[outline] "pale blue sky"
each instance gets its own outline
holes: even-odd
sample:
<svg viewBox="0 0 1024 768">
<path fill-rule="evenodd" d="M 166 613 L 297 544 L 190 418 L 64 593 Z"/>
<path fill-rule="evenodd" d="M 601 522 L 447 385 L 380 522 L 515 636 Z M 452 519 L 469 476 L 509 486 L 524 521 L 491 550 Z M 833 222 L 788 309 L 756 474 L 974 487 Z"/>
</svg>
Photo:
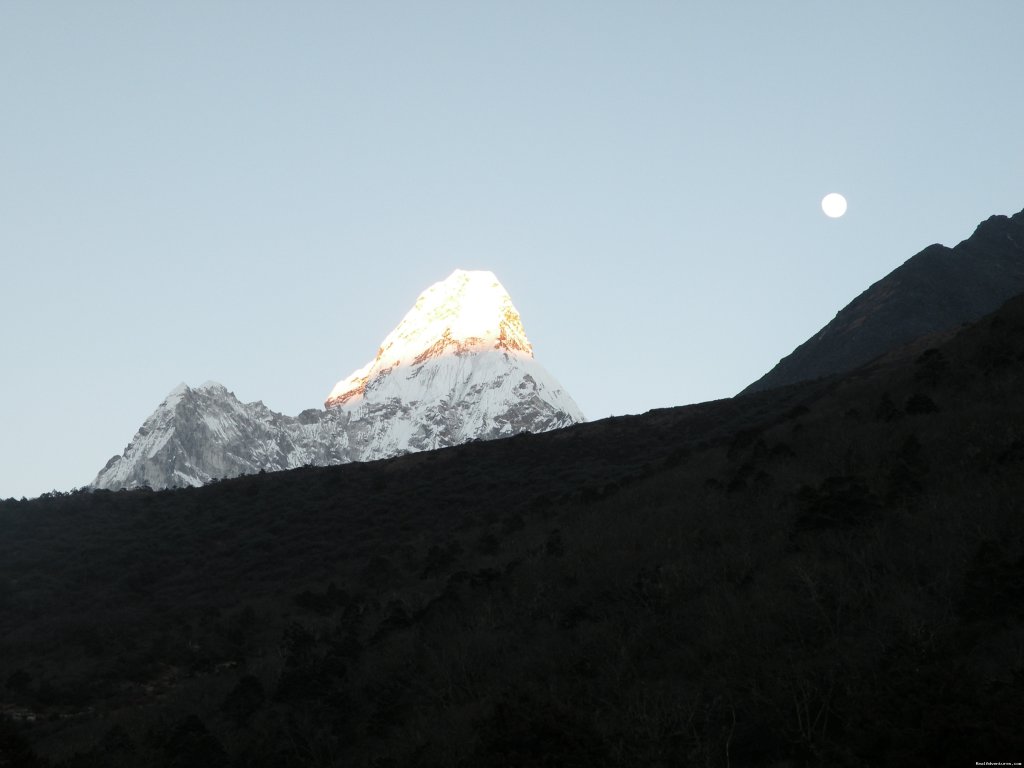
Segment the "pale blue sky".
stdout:
<svg viewBox="0 0 1024 768">
<path fill-rule="evenodd" d="M 333 384 L 369 359 L 421 290 L 458 267 L 494 270 L 516 301 L 539 361 L 565 385 L 590 419 L 730 396 L 770 368 L 863 289 L 929 243 L 964 240 L 982 218 L 1024 209 L 1023 2 L 529 2 L 9 2 L 0 12 L 0 498 L 86 485 L 176 384 L 219 380 L 240 396 L 291 414 L 320 404 Z M 825 219 L 818 202 L 830 190 L 847 195 L 850 212 L 841 220 Z"/>
</svg>

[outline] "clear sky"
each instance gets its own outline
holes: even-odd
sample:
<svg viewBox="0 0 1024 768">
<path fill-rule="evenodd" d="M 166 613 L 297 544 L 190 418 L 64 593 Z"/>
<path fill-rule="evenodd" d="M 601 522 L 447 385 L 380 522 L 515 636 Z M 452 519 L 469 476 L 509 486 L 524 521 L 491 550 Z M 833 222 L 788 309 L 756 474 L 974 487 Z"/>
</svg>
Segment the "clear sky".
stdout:
<svg viewBox="0 0 1024 768">
<path fill-rule="evenodd" d="M 366 362 L 423 289 L 458 268 L 493 270 L 514 298 L 540 362 L 563 383 L 590 419 L 731 396 L 810 336 L 862 290 L 931 242 L 957 243 L 988 215 L 1024 209 L 1024 2 L 998 1 L 563 2 L 209 2 L 9 2 L 0 12 L 0 499 L 86 485 L 176 384 L 219 380 L 240 397 L 291 414 L 320 404 L 335 382 Z M 831 190 L 845 194 L 850 209 L 843 219 L 827 220 L 818 203 Z"/>
</svg>

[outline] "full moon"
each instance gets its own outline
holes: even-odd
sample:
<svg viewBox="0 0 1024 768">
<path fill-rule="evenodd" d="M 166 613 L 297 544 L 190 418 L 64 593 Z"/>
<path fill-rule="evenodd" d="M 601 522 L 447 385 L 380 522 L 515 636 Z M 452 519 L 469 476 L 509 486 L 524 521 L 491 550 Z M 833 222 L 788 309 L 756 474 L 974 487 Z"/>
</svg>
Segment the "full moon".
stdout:
<svg viewBox="0 0 1024 768">
<path fill-rule="evenodd" d="M 821 202 L 821 206 L 824 213 L 831 218 L 838 218 L 843 216 L 847 209 L 847 202 L 843 195 L 834 192 L 826 195 Z"/>
</svg>

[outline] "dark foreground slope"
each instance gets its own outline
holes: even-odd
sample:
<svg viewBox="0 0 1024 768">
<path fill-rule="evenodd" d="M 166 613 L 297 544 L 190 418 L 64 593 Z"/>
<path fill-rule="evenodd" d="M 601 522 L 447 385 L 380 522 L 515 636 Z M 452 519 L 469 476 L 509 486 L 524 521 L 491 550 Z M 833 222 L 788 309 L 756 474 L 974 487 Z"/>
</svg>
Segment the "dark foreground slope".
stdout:
<svg viewBox="0 0 1024 768">
<path fill-rule="evenodd" d="M 747 393 L 849 371 L 901 345 L 923 336 L 957 329 L 964 323 L 972 322 L 993 311 L 1009 298 L 1024 291 L 1024 215 L 1024 210 L 1010 217 L 994 215 L 980 224 L 971 237 L 952 248 L 937 244 L 929 246 L 870 287 L 843 309 L 826 326 L 784 358 L 769 372 L 745 389 Z"/>
<path fill-rule="evenodd" d="M 859 766 L 958 765 L 1024 757 L 1024 523 L 1024 299 L 1018 299 L 940 347 L 848 376 L 739 398 L 374 463 L 248 477 L 192 490 L 79 494 L 0 505 L 0 678 L 4 709 L 18 722 L 0 726 L 0 764 L 87 766 Z"/>
</svg>

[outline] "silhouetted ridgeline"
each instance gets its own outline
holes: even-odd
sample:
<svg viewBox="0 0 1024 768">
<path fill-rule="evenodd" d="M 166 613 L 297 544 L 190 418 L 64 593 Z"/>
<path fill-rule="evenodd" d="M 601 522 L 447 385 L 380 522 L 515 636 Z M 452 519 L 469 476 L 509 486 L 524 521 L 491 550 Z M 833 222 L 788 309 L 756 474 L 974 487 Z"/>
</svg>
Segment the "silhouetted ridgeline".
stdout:
<svg viewBox="0 0 1024 768">
<path fill-rule="evenodd" d="M 0 764 L 87 766 L 794 766 L 966 765 L 1024 755 L 1024 524 L 1024 299 L 1017 299 L 946 343 L 848 375 L 743 397 L 373 463 L 246 477 L 199 489 L 162 492 L 84 493 L 0 504 L 0 693 L 9 722 L 0 729 Z"/>
<path fill-rule="evenodd" d="M 964 323 L 973 322 L 996 309 L 1006 300 L 1024 291 L 1024 210 L 1012 216 L 993 216 L 981 223 L 970 237 L 952 248 L 937 244 L 929 246 L 870 287 L 839 312 L 833 320 L 781 361 L 770 371 L 743 391 L 747 393 L 849 371 L 870 361 L 896 347 L 927 335 L 956 330 Z"/>
</svg>

